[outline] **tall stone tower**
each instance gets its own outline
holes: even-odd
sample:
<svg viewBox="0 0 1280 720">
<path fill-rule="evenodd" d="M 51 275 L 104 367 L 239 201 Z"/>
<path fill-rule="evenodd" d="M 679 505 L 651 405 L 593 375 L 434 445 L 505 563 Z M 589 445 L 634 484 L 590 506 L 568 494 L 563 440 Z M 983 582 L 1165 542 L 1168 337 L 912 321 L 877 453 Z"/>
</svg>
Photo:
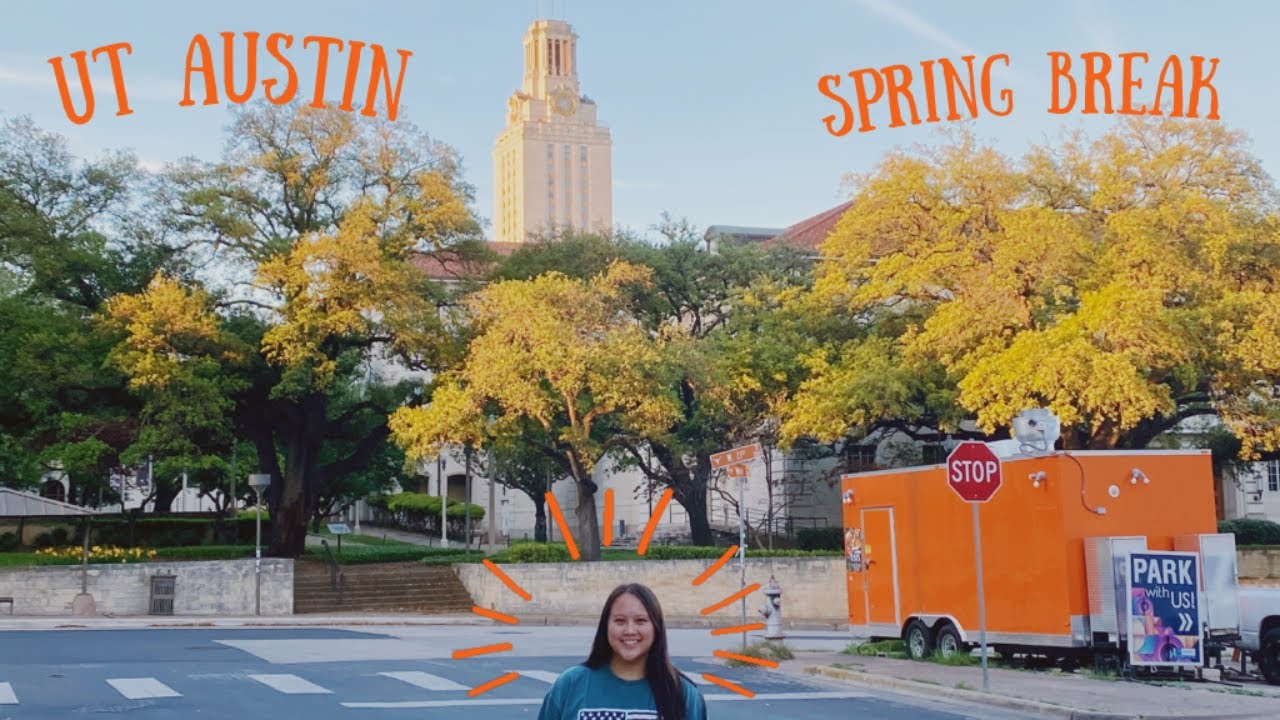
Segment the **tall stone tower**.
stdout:
<svg viewBox="0 0 1280 720">
<path fill-rule="evenodd" d="M 558 20 L 535 20 L 524 37 L 524 71 L 522 87 L 509 98 L 506 126 L 494 145 L 494 241 L 522 244 L 533 234 L 572 228 L 581 231 L 607 231 L 612 227 L 611 168 L 611 140 L 608 128 L 597 121 L 596 104 L 581 93 L 577 68 L 577 36 L 568 23 Z"/>
</svg>

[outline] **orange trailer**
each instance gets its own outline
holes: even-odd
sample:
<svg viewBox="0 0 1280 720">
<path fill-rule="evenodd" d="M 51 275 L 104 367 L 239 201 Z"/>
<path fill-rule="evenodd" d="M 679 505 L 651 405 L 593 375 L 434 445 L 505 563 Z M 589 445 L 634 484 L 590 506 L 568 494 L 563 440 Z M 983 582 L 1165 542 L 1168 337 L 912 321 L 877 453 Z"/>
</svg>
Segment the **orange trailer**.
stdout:
<svg viewBox="0 0 1280 720">
<path fill-rule="evenodd" d="M 1001 486 L 990 500 L 979 505 L 985 591 L 987 644 L 997 647 L 1082 648 L 1117 640 L 1115 634 L 1100 633 L 1103 593 L 1095 577 L 1091 607 L 1089 572 L 1100 572 L 1092 553 L 1099 539 L 1129 538 L 1152 550 L 1174 550 L 1177 537 L 1217 533 L 1210 452 L 1197 451 L 1085 451 L 1003 459 Z M 975 550 L 972 509 L 949 485 L 944 464 L 927 467 L 844 475 L 842 487 L 849 621 L 853 636 L 873 639 L 904 638 L 912 655 L 937 649 L 947 652 L 978 642 L 979 630 Z M 1114 621 L 1115 595 L 1107 604 Z"/>
</svg>

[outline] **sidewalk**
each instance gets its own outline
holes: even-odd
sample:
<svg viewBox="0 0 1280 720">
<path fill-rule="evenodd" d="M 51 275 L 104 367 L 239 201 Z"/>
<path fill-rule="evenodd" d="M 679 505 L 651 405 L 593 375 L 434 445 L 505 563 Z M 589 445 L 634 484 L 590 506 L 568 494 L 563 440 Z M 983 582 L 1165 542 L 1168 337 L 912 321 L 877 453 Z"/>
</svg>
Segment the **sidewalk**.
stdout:
<svg viewBox="0 0 1280 720">
<path fill-rule="evenodd" d="M 1198 682 L 1139 682 L 1090 678 L 1086 675 L 1056 671 L 1028 671 L 999 668 L 988 668 L 989 692 L 982 691 L 982 666 L 955 666 L 890 658 L 847 655 L 836 652 L 796 652 L 796 659 L 781 662 L 779 670 L 790 675 L 818 677 L 903 692 L 977 702 L 1075 720 L 1155 720 L 1159 719 L 1204 720 L 1211 718 L 1280 718 L 1280 687 L 1254 682 L 1234 683 Z"/>
</svg>

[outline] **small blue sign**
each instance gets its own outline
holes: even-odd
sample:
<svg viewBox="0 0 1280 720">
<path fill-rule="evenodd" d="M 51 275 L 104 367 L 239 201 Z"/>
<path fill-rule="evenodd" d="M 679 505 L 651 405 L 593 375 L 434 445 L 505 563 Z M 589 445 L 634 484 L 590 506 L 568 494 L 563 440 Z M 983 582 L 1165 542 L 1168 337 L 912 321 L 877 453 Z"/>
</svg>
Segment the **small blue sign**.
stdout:
<svg viewBox="0 0 1280 720">
<path fill-rule="evenodd" d="M 1130 664 L 1154 666 L 1199 666 L 1202 661 L 1201 627 L 1202 623 L 1199 599 L 1198 555 L 1190 552 L 1131 553 L 1128 566 L 1127 588 L 1130 608 L 1127 639 Z"/>
</svg>

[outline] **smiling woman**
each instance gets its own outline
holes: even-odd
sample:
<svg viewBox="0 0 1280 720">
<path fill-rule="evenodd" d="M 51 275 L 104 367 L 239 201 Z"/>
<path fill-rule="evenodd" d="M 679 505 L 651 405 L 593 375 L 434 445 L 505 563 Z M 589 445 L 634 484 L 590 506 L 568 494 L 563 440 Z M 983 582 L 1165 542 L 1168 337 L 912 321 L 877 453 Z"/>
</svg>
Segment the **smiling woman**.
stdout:
<svg viewBox="0 0 1280 720">
<path fill-rule="evenodd" d="M 595 718 L 614 718 L 618 720 L 706 720 L 705 701 L 695 684 L 676 670 L 669 657 L 664 619 L 658 600 L 648 587 L 633 583 L 617 586 L 606 600 L 590 654 L 586 661 L 560 674 L 544 700 L 537 720 L 591 720 Z"/>
</svg>

